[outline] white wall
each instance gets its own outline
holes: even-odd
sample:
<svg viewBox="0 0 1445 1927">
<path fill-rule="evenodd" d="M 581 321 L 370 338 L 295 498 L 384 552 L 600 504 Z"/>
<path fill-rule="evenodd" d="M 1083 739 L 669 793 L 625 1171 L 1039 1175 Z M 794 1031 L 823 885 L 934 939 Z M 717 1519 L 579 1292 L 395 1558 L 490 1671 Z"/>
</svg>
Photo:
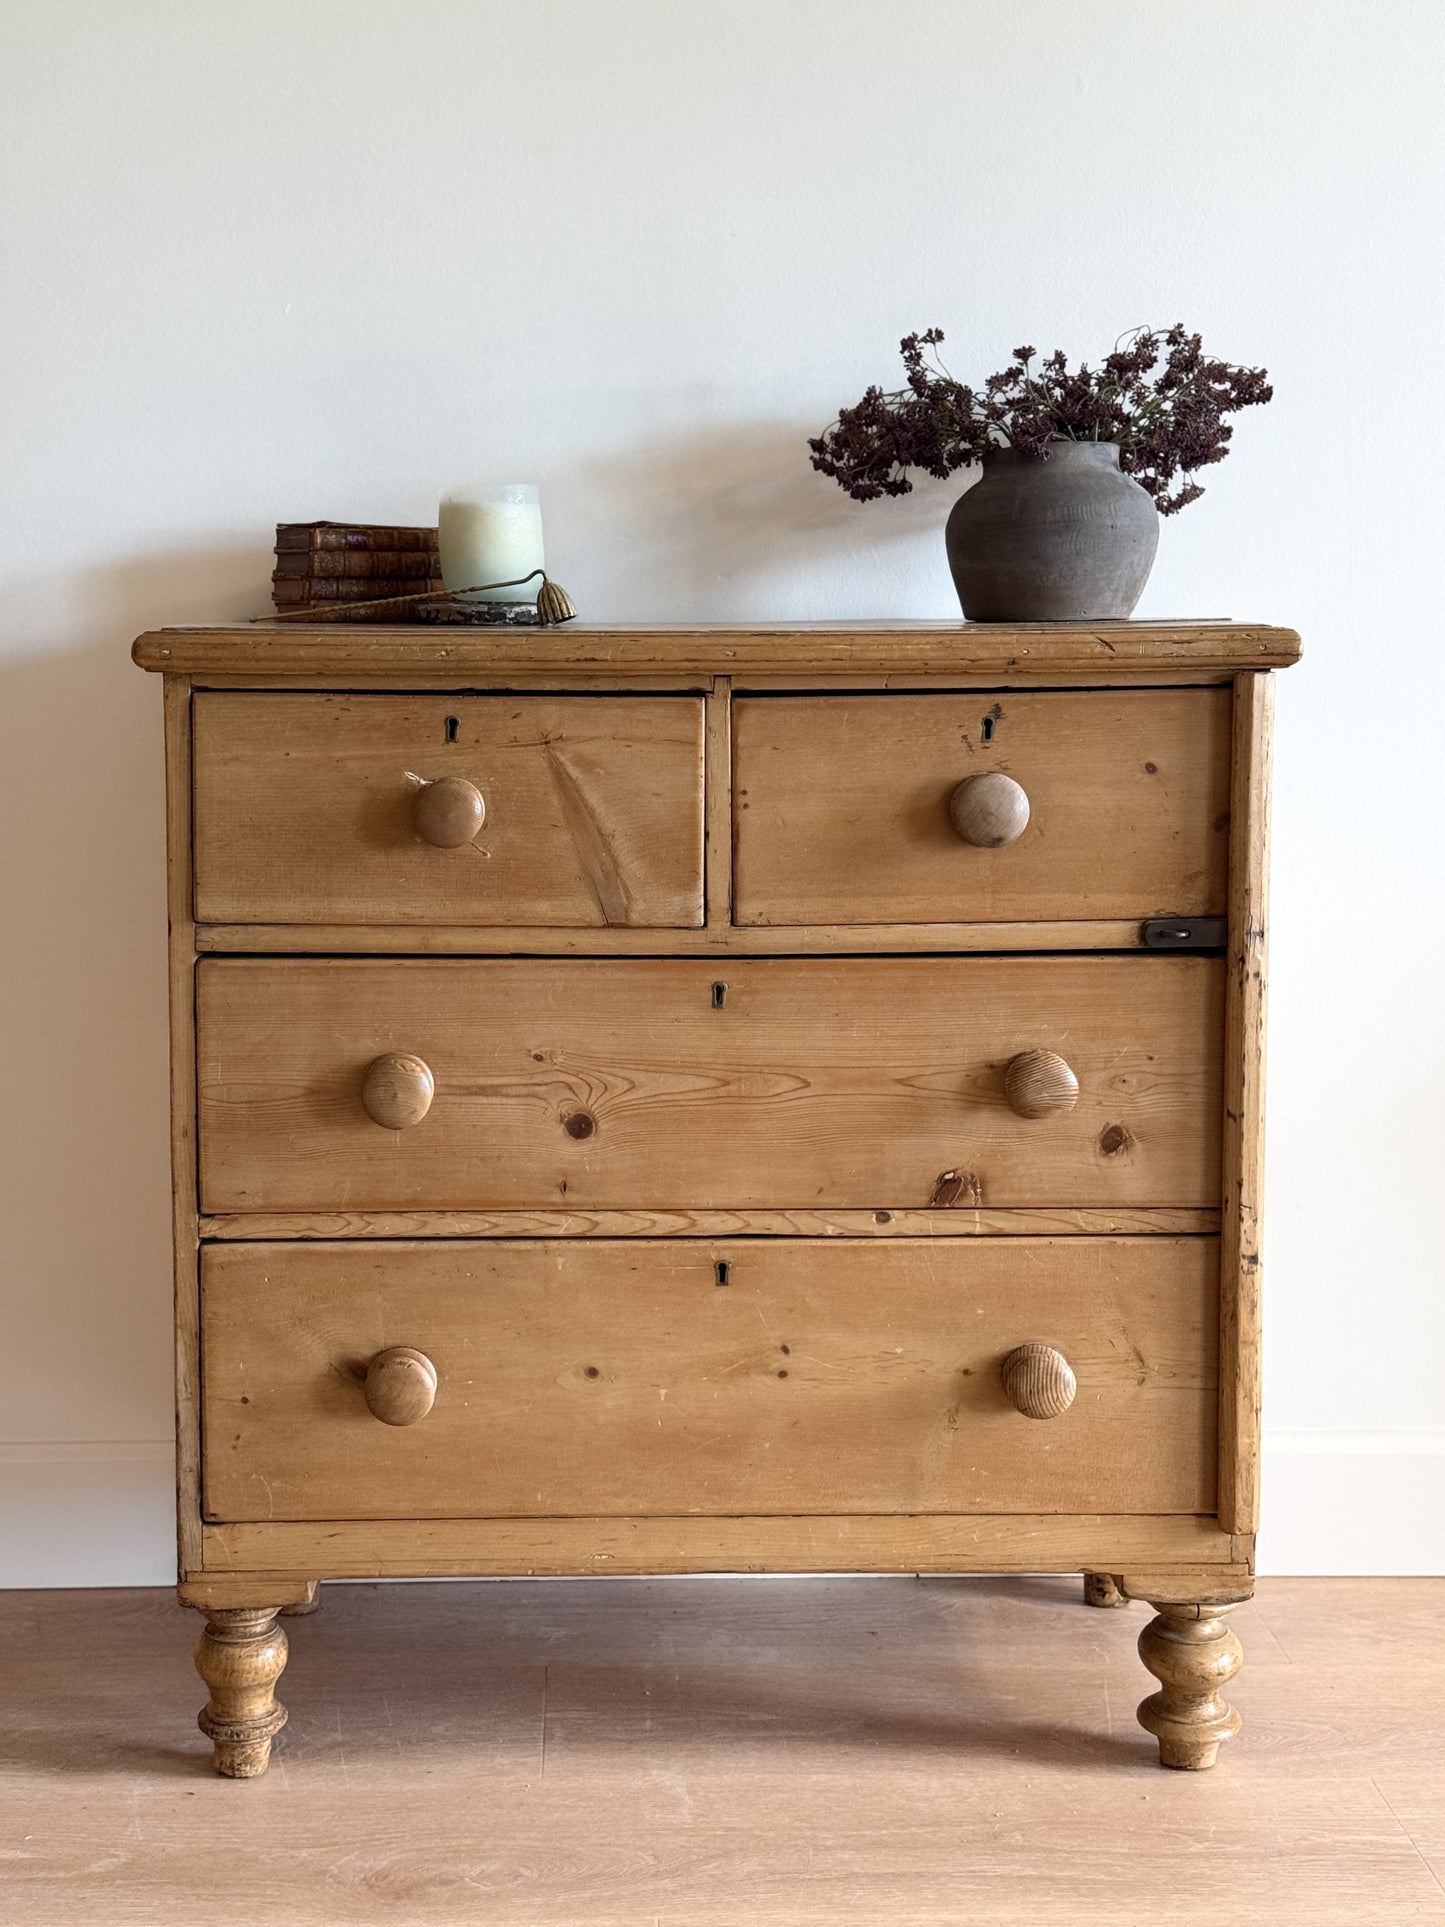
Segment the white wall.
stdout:
<svg viewBox="0 0 1445 1927">
<path fill-rule="evenodd" d="M 1226 357 L 1269 364 L 1279 399 L 1240 421 L 1235 450 L 1199 504 L 1166 525 L 1143 615 L 1237 615 L 1300 627 L 1309 655 L 1280 686 L 1269 1190 L 1267 1568 L 1445 1571 L 1445 1415 L 1441 1399 L 1442 830 L 1439 381 L 1442 21 L 1437 0 L 1150 0 L 470 0 L 4 1 L 0 491 L 0 826 L 4 1099 L 0 1106 L 0 1579 L 14 1584 L 159 1582 L 170 1575 L 167 1209 L 159 687 L 127 663 L 134 633 L 173 620 L 241 619 L 267 606 L 270 533 L 277 518 L 430 519 L 439 486 L 476 474 L 540 481 L 554 569 L 594 619 L 951 615 L 940 528 L 952 485 L 860 509 L 807 468 L 803 441 L 871 379 L 893 376 L 899 335 L 936 322 L 957 372 L 986 374 L 1021 340 L 1097 354 L 1133 324 L 1184 319 Z"/>
</svg>

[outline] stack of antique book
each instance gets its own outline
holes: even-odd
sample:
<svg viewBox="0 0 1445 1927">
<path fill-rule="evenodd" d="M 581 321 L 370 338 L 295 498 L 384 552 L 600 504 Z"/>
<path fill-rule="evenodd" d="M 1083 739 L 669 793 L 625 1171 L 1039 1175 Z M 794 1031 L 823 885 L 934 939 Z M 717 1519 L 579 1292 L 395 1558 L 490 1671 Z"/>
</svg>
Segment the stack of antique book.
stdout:
<svg viewBox="0 0 1445 1927">
<path fill-rule="evenodd" d="M 277 525 L 272 600 L 279 611 L 291 611 L 310 606 L 361 603 L 443 589 L 435 528 L 319 522 Z"/>
</svg>

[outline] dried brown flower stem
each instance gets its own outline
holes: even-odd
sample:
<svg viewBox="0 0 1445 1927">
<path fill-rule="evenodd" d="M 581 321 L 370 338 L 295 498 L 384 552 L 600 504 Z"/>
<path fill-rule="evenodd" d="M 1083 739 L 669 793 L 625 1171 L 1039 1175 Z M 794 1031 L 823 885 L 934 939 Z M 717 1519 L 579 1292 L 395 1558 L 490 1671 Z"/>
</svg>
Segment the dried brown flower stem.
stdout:
<svg viewBox="0 0 1445 1927">
<path fill-rule="evenodd" d="M 936 328 L 906 337 L 900 344 L 908 385 L 889 394 L 874 386 L 809 445 L 814 466 L 859 500 L 910 493 L 909 471 L 917 469 L 940 478 L 982 459 L 992 447 L 1011 446 L 1046 460 L 1055 441 L 1112 441 L 1120 447 L 1120 466 L 1153 496 L 1159 513 L 1172 514 L 1202 494 L 1195 471 L 1225 458 L 1233 431 L 1224 416 L 1273 398 L 1265 370 L 1236 367 L 1204 356 L 1201 339 L 1178 324 L 1166 331 L 1141 328 L 1120 337 L 1097 371 L 1082 363 L 1072 372 L 1061 350 L 1037 365 L 1033 347 L 1016 349 L 1013 362 L 976 391 L 951 375 L 935 351 L 944 334 Z"/>
</svg>

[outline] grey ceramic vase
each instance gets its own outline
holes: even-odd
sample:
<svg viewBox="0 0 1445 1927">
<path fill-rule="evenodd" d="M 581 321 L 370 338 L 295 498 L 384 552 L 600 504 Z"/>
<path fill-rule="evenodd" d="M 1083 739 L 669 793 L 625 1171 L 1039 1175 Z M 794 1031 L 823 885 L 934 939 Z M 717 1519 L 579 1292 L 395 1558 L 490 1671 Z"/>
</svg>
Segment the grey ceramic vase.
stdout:
<svg viewBox="0 0 1445 1927">
<path fill-rule="evenodd" d="M 1147 582 L 1158 544 L 1158 515 L 1151 497 L 1119 468 L 1119 448 L 1113 443 L 1059 441 L 1046 460 L 1005 447 L 984 456 L 981 479 L 956 502 L 946 525 L 947 555 L 965 618 L 979 621 L 1054 621 L 1123 619 L 1131 614 Z"/>
</svg>

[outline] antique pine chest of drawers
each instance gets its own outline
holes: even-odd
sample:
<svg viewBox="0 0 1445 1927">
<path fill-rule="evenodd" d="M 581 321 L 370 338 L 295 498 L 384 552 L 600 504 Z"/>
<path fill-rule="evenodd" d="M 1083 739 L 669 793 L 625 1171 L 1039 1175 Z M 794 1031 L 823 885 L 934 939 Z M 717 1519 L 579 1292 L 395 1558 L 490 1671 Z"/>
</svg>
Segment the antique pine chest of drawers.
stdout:
<svg viewBox="0 0 1445 1927">
<path fill-rule="evenodd" d="M 1229 624 L 1056 627 L 886 624 L 696 629 L 286 626 L 161 631 L 139 639 L 135 660 L 166 679 L 181 1597 L 207 1615 L 198 1657 L 219 1771 L 259 1774 L 284 1715 L 273 1694 L 287 1654 L 278 1614 L 305 1608 L 324 1577 L 797 1571 L 1082 1573 L 1092 1603 L 1152 1602 L 1139 1650 L 1160 1686 L 1139 1709 L 1168 1766 L 1206 1767 L 1240 1722 L 1222 1694 L 1241 1657 L 1223 1613 L 1251 1593 L 1256 1519 L 1265 872 L 1271 672 L 1299 654 L 1291 631 Z"/>
</svg>

